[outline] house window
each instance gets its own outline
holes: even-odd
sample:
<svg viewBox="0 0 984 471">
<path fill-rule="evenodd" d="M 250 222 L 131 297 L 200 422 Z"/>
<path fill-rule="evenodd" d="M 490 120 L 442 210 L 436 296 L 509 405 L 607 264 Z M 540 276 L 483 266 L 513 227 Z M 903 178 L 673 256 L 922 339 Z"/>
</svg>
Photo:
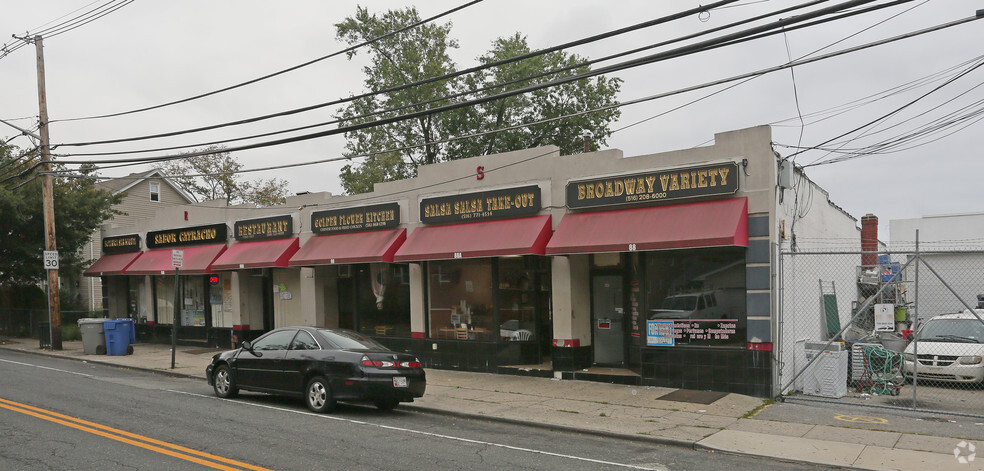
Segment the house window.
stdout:
<svg viewBox="0 0 984 471">
<path fill-rule="evenodd" d="M 150 201 L 160 201 L 160 182 L 150 182 Z"/>
</svg>

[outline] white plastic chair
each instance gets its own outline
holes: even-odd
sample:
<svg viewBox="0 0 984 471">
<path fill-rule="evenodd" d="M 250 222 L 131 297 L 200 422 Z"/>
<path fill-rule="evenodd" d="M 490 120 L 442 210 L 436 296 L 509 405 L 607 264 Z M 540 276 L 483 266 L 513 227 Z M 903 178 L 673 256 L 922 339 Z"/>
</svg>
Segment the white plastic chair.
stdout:
<svg viewBox="0 0 984 471">
<path fill-rule="evenodd" d="M 520 329 L 515 331 L 511 336 L 511 340 L 516 341 L 525 341 L 529 340 L 532 336 L 532 332 L 524 329 Z"/>
</svg>

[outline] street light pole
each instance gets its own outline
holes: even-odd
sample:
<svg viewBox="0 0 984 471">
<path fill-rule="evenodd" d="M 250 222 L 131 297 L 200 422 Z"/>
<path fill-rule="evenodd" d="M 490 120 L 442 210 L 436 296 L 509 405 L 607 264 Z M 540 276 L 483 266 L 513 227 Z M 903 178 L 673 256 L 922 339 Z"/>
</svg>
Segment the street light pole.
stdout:
<svg viewBox="0 0 984 471">
<path fill-rule="evenodd" d="M 45 79 L 42 36 L 38 35 L 34 37 L 37 56 L 37 65 L 38 85 L 40 149 L 42 180 L 42 189 L 45 243 L 45 249 L 49 251 L 57 251 L 55 232 L 55 222 L 53 192 L 53 178 L 51 174 L 51 162 L 49 142 L 48 119 L 46 103 Z M 62 343 L 59 286 L 59 270 L 55 269 L 46 269 L 47 274 L 51 349 L 60 351 L 63 347 Z"/>
</svg>

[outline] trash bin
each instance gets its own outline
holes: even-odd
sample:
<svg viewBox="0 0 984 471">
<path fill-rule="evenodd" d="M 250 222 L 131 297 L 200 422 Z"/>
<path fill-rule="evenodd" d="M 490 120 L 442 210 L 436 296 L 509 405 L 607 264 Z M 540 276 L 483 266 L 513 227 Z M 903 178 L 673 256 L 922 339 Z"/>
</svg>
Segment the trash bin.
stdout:
<svg viewBox="0 0 984 471">
<path fill-rule="evenodd" d="M 135 331 L 132 319 L 111 319 L 104 321 L 103 325 L 105 334 L 106 348 L 107 355 L 121 356 L 133 353 L 132 343 L 135 343 Z"/>
<path fill-rule="evenodd" d="M 99 318 L 80 318 L 77 322 L 81 333 L 84 353 L 101 355 L 106 354 L 106 338 L 104 332 L 104 325 L 105 319 Z"/>
<path fill-rule="evenodd" d="M 39 330 L 40 348 L 42 349 L 51 348 L 51 337 L 50 322 L 40 322 L 38 325 Z"/>
</svg>

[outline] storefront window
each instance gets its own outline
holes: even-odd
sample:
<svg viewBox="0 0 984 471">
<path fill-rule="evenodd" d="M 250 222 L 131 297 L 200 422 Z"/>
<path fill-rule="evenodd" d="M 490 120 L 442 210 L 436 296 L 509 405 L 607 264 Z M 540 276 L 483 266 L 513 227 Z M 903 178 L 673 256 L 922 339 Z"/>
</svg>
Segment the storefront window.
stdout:
<svg viewBox="0 0 984 471">
<path fill-rule="evenodd" d="M 174 277 L 162 276 L 155 277 L 156 314 L 156 324 L 172 324 L 174 317 L 174 302 L 175 298 L 174 287 Z"/>
<path fill-rule="evenodd" d="M 355 281 L 353 285 L 355 290 L 355 314 L 358 332 L 368 335 L 410 337 L 410 291 L 408 266 L 403 264 L 372 263 L 351 266 Z"/>
<path fill-rule="evenodd" d="M 698 345 L 744 345 L 746 337 L 745 248 L 727 247 L 679 251 L 651 252 L 646 254 L 645 265 L 647 325 L 639 325 L 638 329 L 648 329 L 640 334 L 647 339 L 647 344 L 669 346 L 685 344 Z"/>
<path fill-rule="evenodd" d="M 534 257 L 514 257 L 499 259 L 498 305 L 499 311 L 499 336 L 504 341 L 526 341 L 535 340 L 536 335 L 541 328 L 537 325 L 541 323 L 538 314 L 542 296 L 549 297 L 549 285 L 545 283 L 543 274 L 547 273 L 544 267 L 545 259 Z"/>
<path fill-rule="evenodd" d="M 493 316 L 492 259 L 476 259 L 472 260 L 437 261 L 428 262 L 429 312 L 430 336 L 437 338 L 469 340 L 494 341 L 499 334 L 499 327 Z"/>
<path fill-rule="evenodd" d="M 182 279 L 182 291 L 181 326 L 190 326 L 205 327 L 205 287 L 201 277 L 188 277 Z"/>
</svg>

